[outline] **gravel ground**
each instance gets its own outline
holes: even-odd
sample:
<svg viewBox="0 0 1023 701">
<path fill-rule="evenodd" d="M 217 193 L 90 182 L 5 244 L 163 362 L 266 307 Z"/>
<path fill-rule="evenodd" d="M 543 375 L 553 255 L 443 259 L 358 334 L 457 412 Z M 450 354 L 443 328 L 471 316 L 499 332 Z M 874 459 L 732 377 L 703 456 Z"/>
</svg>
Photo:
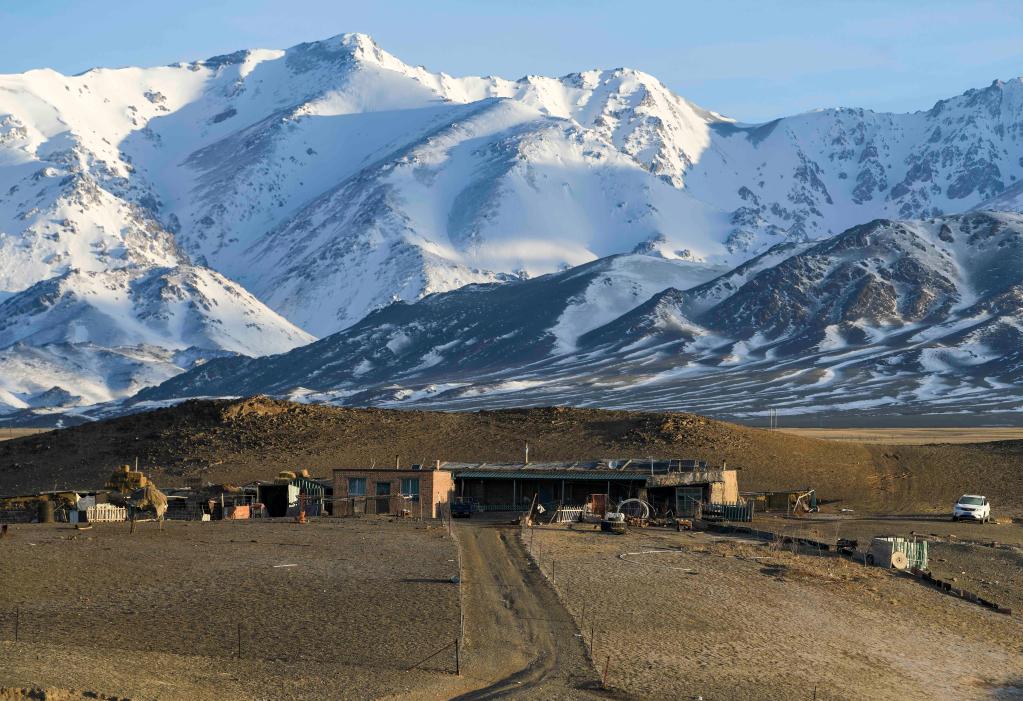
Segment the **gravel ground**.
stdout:
<svg viewBox="0 0 1023 701">
<path fill-rule="evenodd" d="M 816 699 L 856 699 L 1015 698 L 1023 695 L 1023 619 L 999 615 L 926 588 L 912 580 L 836 557 L 799 555 L 748 539 L 655 529 L 632 529 L 626 536 L 609 536 L 580 524 L 571 529 L 552 527 L 535 530 L 533 550 L 584 634 L 587 646 L 593 640 L 593 663 L 601 675 L 607 665 L 607 686 L 621 695 L 642 698 L 761 699 L 811 698 L 816 687 Z"/>
<path fill-rule="evenodd" d="M 144 522 L 132 536 L 123 524 L 98 525 L 81 533 L 66 525 L 15 526 L 0 545 L 0 687 L 55 687 L 142 698 L 359 698 L 397 696 L 442 697 L 466 686 L 453 673 L 453 654 L 445 653 L 426 664 L 422 672 L 407 673 L 405 669 L 458 635 L 459 619 L 456 548 L 444 528 L 371 517 L 339 521 L 319 521 L 302 526 L 288 522 L 168 522 L 163 530 Z"/>
</svg>

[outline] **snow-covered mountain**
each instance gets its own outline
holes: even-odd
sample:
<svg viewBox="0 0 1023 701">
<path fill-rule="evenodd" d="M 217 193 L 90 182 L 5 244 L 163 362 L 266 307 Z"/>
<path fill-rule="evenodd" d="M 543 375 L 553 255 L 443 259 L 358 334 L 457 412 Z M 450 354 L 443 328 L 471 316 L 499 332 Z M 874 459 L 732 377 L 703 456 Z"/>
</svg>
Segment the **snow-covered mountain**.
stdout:
<svg viewBox="0 0 1023 701">
<path fill-rule="evenodd" d="M 256 359 L 219 359 L 139 394 L 150 401 L 191 396 L 267 393 L 309 400 L 455 408 L 560 403 L 619 407 L 678 408 L 746 419 L 773 410 L 785 413 L 843 412 L 900 415 L 958 413 L 991 415 L 1018 409 L 1023 397 L 1023 214 L 975 213 L 920 221 L 875 220 L 813 245 L 784 244 L 744 266 L 694 285 L 716 272 L 693 264 L 638 256 L 613 257 L 564 272 L 502 285 L 473 286 L 376 311 L 350 329 L 279 356 Z"/>
<path fill-rule="evenodd" d="M 267 308 L 244 289 L 210 269 L 186 265 L 174 267 L 128 266 L 95 273 L 73 270 L 38 283 L 0 302 L 0 407 L 20 409 L 37 406 L 41 400 L 58 405 L 92 404 L 131 395 L 144 387 L 159 383 L 210 358 L 233 354 L 256 356 L 282 352 L 312 341 L 312 337 Z"/>
<path fill-rule="evenodd" d="M 768 273 L 787 258 L 872 219 L 925 219 L 974 210 L 1021 208 L 1023 81 L 996 82 L 911 114 L 885 114 L 856 109 L 821 110 L 757 125 L 743 124 L 692 104 L 647 74 L 632 69 L 592 70 L 556 78 L 454 77 L 407 65 L 361 34 L 347 34 L 282 50 L 246 50 L 210 59 L 155 68 L 96 69 L 71 77 L 47 69 L 0 77 L 0 297 L 11 320 L 0 319 L 0 362 L 24 378 L 3 386 L 12 405 L 32 403 L 50 381 L 82 402 L 122 396 L 187 368 L 173 359 L 185 348 L 191 362 L 227 352 L 258 356 L 361 325 L 395 300 L 410 302 L 468 285 L 517 282 L 623 253 L 735 269 L 710 287 L 679 298 L 688 316 L 719 307 L 730 339 L 754 328 L 766 336 L 788 323 L 800 325 L 807 340 L 822 332 L 783 299 L 774 306 L 725 294 Z M 130 382 L 102 383 L 105 369 L 130 356 Z M 878 315 L 889 314 L 882 282 L 863 283 Z M 181 293 L 171 322 L 153 320 L 168 311 L 158 301 L 169 287 Z M 553 334 L 553 353 L 577 353 L 580 336 Z M 914 303 L 924 312 L 946 292 L 939 284 Z M 111 289 L 117 314 L 88 290 Z M 832 322 L 844 341 L 856 343 L 855 331 Z M 662 282 L 652 267 L 643 294 Z M 560 302 L 540 315 L 559 314 L 568 307 Z M 900 323 L 912 318 L 912 309 L 898 307 Z M 26 362 L 38 369 L 38 379 L 24 375 Z M 82 355 L 100 354 L 86 371 Z M 910 256 L 899 265 L 924 265 Z"/>
</svg>

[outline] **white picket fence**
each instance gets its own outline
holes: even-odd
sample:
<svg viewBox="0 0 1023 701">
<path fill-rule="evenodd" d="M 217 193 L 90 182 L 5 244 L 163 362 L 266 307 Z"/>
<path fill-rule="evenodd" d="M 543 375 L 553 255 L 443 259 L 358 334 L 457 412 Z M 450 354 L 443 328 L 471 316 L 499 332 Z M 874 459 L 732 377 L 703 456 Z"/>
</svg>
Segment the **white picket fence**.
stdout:
<svg viewBox="0 0 1023 701">
<path fill-rule="evenodd" d="M 124 522 L 127 518 L 127 509 L 123 507 L 119 507 L 109 504 L 96 504 L 98 505 L 88 507 L 86 511 L 88 522 L 93 523 L 116 522 Z"/>
<path fill-rule="evenodd" d="M 555 517 L 554 522 L 559 523 L 568 523 L 580 521 L 583 511 L 582 507 L 575 508 L 571 507 L 562 507 L 557 510 Z"/>
</svg>

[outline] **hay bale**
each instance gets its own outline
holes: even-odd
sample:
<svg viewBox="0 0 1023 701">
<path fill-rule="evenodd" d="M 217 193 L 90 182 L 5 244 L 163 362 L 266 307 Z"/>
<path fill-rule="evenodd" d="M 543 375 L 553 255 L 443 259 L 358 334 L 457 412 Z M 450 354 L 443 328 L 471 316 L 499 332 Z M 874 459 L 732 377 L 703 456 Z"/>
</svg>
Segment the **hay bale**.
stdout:
<svg viewBox="0 0 1023 701">
<path fill-rule="evenodd" d="M 141 471 L 133 471 L 129 465 L 123 465 L 115 470 L 111 475 L 106 484 L 106 488 L 123 493 L 129 493 L 145 487 L 149 481 Z"/>
</svg>

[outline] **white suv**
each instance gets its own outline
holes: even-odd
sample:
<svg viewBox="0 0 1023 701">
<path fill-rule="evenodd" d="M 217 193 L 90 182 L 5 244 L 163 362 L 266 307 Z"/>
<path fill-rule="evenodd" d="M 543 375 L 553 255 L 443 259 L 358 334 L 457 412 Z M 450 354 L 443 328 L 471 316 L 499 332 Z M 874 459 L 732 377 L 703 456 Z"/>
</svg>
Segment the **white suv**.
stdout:
<svg viewBox="0 0 1023 701">
<path fill-rule="evenodd" d="M 986 523 L 990 521 L 990 504 L 985 496 L 977 495 L 962 495 L 953 508 L 952 521 L 967 520 L 972 520 Z"/>
</svg>

